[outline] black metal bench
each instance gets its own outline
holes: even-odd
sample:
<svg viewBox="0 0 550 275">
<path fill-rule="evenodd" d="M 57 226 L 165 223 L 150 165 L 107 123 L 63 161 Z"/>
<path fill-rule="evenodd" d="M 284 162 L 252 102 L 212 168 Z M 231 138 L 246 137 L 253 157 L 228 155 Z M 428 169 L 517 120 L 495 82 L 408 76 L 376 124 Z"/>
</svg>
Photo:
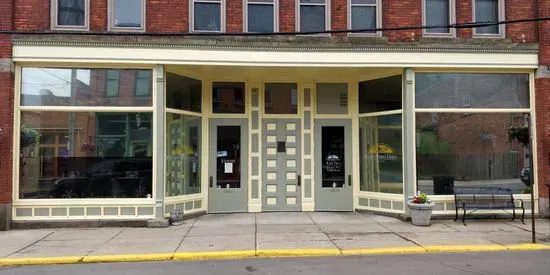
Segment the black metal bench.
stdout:
<svg viewBox="0 0 550 275">
<path fill-rule="evenodd" d="M 491 210 L 495 209 L 502 210 L 512 210 L 513 213 L 512 220 L 514 220 L 516 216 L 515 209 L 522 209 L 522 214 L 521 221 L 524 223 L 525 210 L 523 200 L 519 199 L 514 199 L 511 189 L 494 187 L 453 187 L 456 210 L 455 222 L 458 218 L 458 213 L 459 209 L 463 209 L 462 221 L 466 226 L 465 219 L 467 210 L 473 210 L 468 214 L 470 214 L 477 210 Z M 516 200 L 519 201 L 519 205 L 516 205 Z"/>
</svg>

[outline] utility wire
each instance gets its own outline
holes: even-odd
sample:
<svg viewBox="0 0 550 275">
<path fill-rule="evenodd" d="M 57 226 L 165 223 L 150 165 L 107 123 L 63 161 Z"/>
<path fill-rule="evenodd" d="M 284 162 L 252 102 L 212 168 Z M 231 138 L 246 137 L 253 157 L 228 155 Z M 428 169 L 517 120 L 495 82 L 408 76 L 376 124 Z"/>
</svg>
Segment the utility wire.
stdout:
<svg viewBox="0 0 550 275">
<path fill-rule="evenodd" d="M 222 33 L 202 32 L 198 33 L 194 32 L 146 32 L 142 33 L 130 32 L 89 32 L 67 31 L 48 31 L 38 32 L 2 30 L 0 34 L 17 35 L 43 35 L 64 34 L 90 36 L 96 35 L 117 36 L 129 35 L 150 36 L 206 36 L 211 37 L 234 36 L 286 36 L 305 35 L 328 34 L 351 33 L 373 33 L 383 31 L 397 31 L 418 30 L 439 28 L 460 29 L 464 29 L 503 25 L 508 24 L 512 24 L 550 21 L 550 17 L 541 17 L 537 18 L 532 18 L 493 22 L 469 22 L 457 24 L 439 25 L 425 25 L 417 26 L 391 27 L 360 29 L 329 30 L 321 31 L 299 32 L 262 32 L 256 33 L 230 32 Z"/>
</svg>

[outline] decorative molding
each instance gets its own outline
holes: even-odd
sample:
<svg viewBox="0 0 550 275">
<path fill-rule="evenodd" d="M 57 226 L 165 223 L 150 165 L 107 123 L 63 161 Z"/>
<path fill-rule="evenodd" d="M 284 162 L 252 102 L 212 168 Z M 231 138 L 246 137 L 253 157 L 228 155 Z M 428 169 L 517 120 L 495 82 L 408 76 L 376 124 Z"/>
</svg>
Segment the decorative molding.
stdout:
<svg viewBox="0 0 550 275">
<path fill-rule="evenodd" d="M 89 47 L 112 48 L 127 48 L 182 49 L 203 49 L 236 50 L 263 51 L 267 50 L 284 52 L 285 51 L 300 51 L 309 52 L 313 51 L 326 52 L 352 52 L 356 51 L 365 52 L 428 52 L 461 53 L 526 53 L 535 54 L 539 52 L 538 45 L 528 45 L 520 47 L 512 48 L 508 45 L 497 46 L 493 45 L 471 45 L 459 44 L 460 46 L 449 44 L 448 46 L 434 45 L 433 46 L 424 44 L 419 46 L 409 45 L 378 45 L 368 46 L 343 43 L 338 45 L 333 44 L 325 46 L 314 46 L 309 43 L 288 43 L 288 45 L 282 45 L 276 40 L 272 43 L 266 42 L 265 44 L 251 45 L 245 41 L 229 41 L 234 44 L 219 44 L 224 41 L 206 40 L 194 40 L 193 43 L 184 43 L 180 44 L 172 43 L 130 42 L 96 41 L 72 41 L 60 40 L 56 41 L 42 40 L 31 40 L 13 39 L 13 46 L 41 46 L 46 47 L 50 46 L 55 47 L 63 46 L 68 47 Z M 321 42 L 319 45 L 328 44 Z"/>
</svg>

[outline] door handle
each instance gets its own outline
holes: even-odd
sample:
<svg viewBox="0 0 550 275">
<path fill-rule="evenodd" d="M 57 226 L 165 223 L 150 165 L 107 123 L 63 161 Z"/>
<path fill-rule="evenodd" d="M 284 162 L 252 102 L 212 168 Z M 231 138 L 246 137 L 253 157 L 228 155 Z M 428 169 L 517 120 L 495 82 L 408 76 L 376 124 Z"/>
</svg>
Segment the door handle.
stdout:
<svg viewBox="0 0 550 275">
<path fill-rule="evenodd" d="M 213 186 L 213 178 L 211 175 L 209 178 L 209 185 L 211 189 Z"/>
<path fill-rule="evenodd" d="M 301 175 L 297 175 L 297 186 L 301 186 Z"/>
<path fill-rule="evenodd" d="M 348 175 L 348 186 L 352 186 L 352 179 L 351 175 Z"/>
</svg>

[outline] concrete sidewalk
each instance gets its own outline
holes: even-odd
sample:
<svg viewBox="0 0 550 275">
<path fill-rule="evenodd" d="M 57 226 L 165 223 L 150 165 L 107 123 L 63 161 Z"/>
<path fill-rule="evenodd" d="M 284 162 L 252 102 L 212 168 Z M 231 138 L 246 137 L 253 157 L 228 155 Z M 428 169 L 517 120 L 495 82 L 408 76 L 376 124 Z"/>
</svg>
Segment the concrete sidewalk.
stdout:
<svg viewBox="0 0 550 275">
<path fill-rule="evenodd" d="M 104 228 L 82 229 L 21 230 L 0 232 L 0 265 L 22 264 L 129 261 L 268 256 L 283 256 L 400 253 L 451 251 L 488 251 L 518 249 L 550 249 L 550 221 L 541 219 L 537 220 L 538 246 L 531 246 L 530 219 L 524 225 L 520 221 L 498 220 L 468 220 L 466 227 L 460 222 L 444 220 L 435 220 L 430 227 L 420 227 L 392 218 L 362 213 L 333 213 L 325 212 L 301 213 L 220 214 L 207 215 L 185 221 L 182 225 L 159 229 L 145 228 Z"/>
</svg>

